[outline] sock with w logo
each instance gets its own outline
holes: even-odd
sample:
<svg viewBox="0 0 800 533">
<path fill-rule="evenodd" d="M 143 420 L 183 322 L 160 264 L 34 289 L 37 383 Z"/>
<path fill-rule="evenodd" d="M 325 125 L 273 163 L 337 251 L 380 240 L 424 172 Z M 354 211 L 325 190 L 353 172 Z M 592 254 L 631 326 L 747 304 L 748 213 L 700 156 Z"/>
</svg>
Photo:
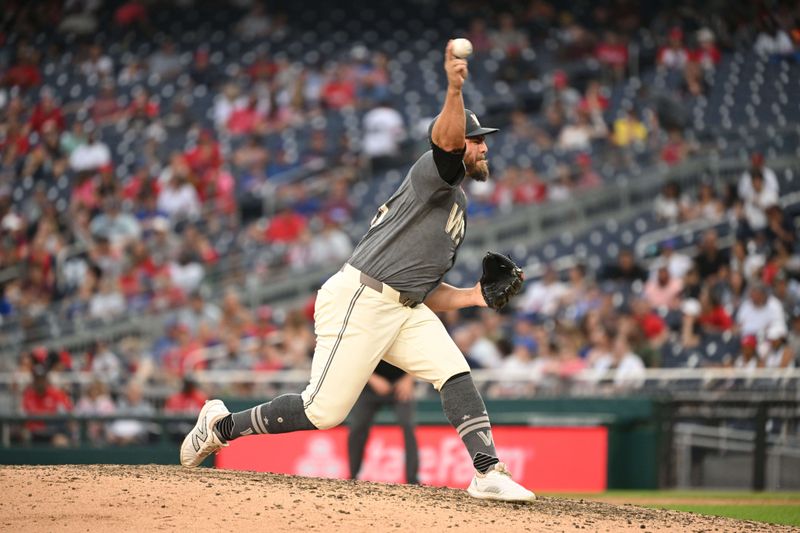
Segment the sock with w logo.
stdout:
<svg viewBox="0 0 800 533">
<path fill-rule="evenodd" d="M 465 373 L 450 378 L 442 387 L 440 392 L 444 413 L 462 440 L 473 460 L 474 467 L 481 473 L 486 473 L 499 461 L 494 444 L 489 417 L 482 399 L 473 382 L 471 374 Z"/>
</svg>

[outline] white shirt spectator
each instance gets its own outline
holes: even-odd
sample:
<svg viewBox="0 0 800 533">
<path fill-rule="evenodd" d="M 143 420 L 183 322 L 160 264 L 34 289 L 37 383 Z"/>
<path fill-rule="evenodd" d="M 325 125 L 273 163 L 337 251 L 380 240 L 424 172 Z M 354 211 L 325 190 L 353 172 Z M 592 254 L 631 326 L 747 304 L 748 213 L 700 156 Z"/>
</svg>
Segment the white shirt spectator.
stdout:
<svg viewBox="0 0 800 533">
<path fill-rule="evenodd" d="M 113 74 L 113 62 L 110 57 L 106 55 L 103 55 L 97 58 L 92 58 L 88 59 L 82 63 L 80 68 L 83 75 L 87 77 L 96 76 L 108 76 Z"/>
<path fill-rule="evenodd" d="M 108 237 L 112 244 L 121 246 L 130 241 L 136 239 L 140 236 L 141 232 L 140 226 L 136 218 L 127 213 L 119 213 L 113 215 L 102 213 L 93 219 L 90 225 L 90 229 L 93 234 L 103 233 Z"/>
<path fill-rule="evenodd" d="M 503 359 L 495 343 L 483 336 L 479 336 L 470 348 L 468 355 L 471 359 L 479 364 L 483 368 L 498 368 L 502 363 Z"/>
<path fill-rule="evenodd" d="M 613 355 L 602 356 L 596 360 L 593 366 L 593 370 L 597 372 L 598 378 L 607 371 L 614 369 L 613 380 L 614 385 L 618 387 L 635 388 L 641 387 L 645 379 L 645 365 L 639 356 L 631 352 L 627 352 L 616 364 Z"/>
<path fill-rule="evenodd" d="M 352 252 L 353 248 L 351 240 L 347 234 L 339 228 L 333 227 L 325 228 L 322 233 L 315 236 L 310 243 L 310 248 L 311 260 L 313 264 L 322 264 L 339 263 L 349 258 Z"/>
<path fill-rule="evenodd" d="M 760 193 L 753 192 L 749 198 L 744 202 L 744 211 L 747 222 L 752 230 L 757 231 L 766 228 L 767 224 L 766 209 L 773 205 L 780 203 L 777 193 L 771 189 L 763 188 Z"/>
<path fill-rule="evenodd" d="M 108 320 L 125 312 L 125 300 L 123 295 L 117 291 L 111 291 L 109 292 L 101 292 L 96 294 L 91 298 L 89 306 L 89 314 L 92 318 Z"/>
<path fill-rule="evenodd" d="M 91 372 L 95 375 L 102 381 L 106 383 L 114 383 L 118 382 L 122 376 L 122 366 L 118 356 L 108 349 L 105 349 L 94 355 L 91 366 Z"/>
<path fill-rule="evenodd" d="M 666 266 L 671 278 L 678 279 L 683 279 L 686 274 L 691 267 L 693 263 L 691 258 L 681 253 L 673 252 L 668 256 L 658 256 L 651 266 L 650 275 L 651 278 L 655 277 L 659 268 Z"/>
<path fill-rule="evenodd" d="M 366 113 L 363 120 L 364 133 L 363 146 L 363 153 L 369 157 L 396 156 L 399 151 L 400 144 L 405 138 L 405 133 L 403 119 L 398 111 L 387 106 L 379 106 Z"/>
<path fill-rule="evenodd" d="M 77 172 L 94 170 L 111 163 L 111 153 L 109 147 L 101 141 L 95 140 L 92 144 L 89 143 L 78 146 L 72 153 L 69 160 L 71 168 Z"/>
<path fill-rule="evenodd" d="M 764 32 L 759 34 L 754 45 L 755 52 L 761 55 L 766 56 L 774 54 L 790 54 L 793 50 L 793 45 L 791 39 L 787 33 L 782 30 L 778 30 L 774 35 Z"/>
<path fill-rule="evenodd" d="M 785 323 L 785 317 L 783 307 L 778 299 L 773 296 L 768 296 L 765 306 L 757 307 L 750 298 L 746 299 L 741 305 L 736 317 L 742 335 L 758 335 L 764 333 L 769 326 L 776 323 Z"/>
<path fill-rule="evenodd" d="M 738 196 L 743 201 L 747 201 L 747 199 L 752 197 L 754 190 L 752 186 L 752 179 L 749 171 L 745 171 L 740 177 L 737 187 Z M 764 179 L 764 189 L 773 191 L 777 194 L 779 194 L 779 185 L 776 173 L 770 168 L 765 166 L 761 168 L 761 172 Z"/>
<path fill-rule="evenodd" d="M 190 183 L 185 183 L 176 188 L 172 186 L 165 187 L 159 194 L 157 205 L 158 209 L 168 215 L 172 219 L 184 217 L 189 218 L 194 218 L 198 217 L 201 211 L 201 205 L 199 197 L 195 188 Z"/>
<path fill-rule="evenodd" d="M 530 285 L 524 294 L 520 303 L 520 310 L 527 313 L 540 313 L 547 316 L 553 316 L 558 310 L 561 300 L 568 294 L 569 290 L 567 286 L 559 281 L 552 281 L 540 280 Z"/>
<path fill-rule="evenodd" d="M 215 100 L 213 110 L 213 115 L 215 124 L 218 130 L 225 130 L 231 115 L 235 110 L 242 109 L 247 106 L 248 102 L 247 97 L 237 97 L 235 90 L 228 89 L 227 94 L 219 95 Z"/>
<path fill-rule="evenodd" d="M 183 265 L 178 262 L 171 262 L 168 266 L 170 278 L 175 286 L 181 289 L 185 294 L 189 294 L 198 288 L 202 282 L 204 275 L 204 268 L 200 263 L 194 262 L 189 262 Z"/>
</svg>

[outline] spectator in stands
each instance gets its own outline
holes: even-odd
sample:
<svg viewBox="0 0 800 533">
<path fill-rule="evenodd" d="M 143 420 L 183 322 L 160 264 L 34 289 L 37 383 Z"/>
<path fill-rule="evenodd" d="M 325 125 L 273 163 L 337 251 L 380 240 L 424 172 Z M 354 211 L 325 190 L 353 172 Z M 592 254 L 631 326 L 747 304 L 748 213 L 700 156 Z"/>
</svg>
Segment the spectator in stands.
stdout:
<svg viewBox="0 0 800 533">
<path fill-rule="evenodd" d="M 709 333 L 719 333 L 731 330 L 734 325 L 734 321 L 722 303 L 720 291 L 706 288 L 702 291 L 700 300 L 701 308 L 698 323 L 702 330 Z"/>
<path fill-rule="evenodd" d="M 169 396 L 166 400 L 164 407 L 164 412 L 172 414 L 195 414 L 199 412 L 208 398 L 206 394 L 200 389 L 194 376 L 187 374 L 182 381 L 182 386 L 181 390 Z"/>
<path fill-rule="evenodd" d="M 749 169 L 742 173 L 738 182 L 737 192 L 739 198 L 743 201 L 748 201 L 754 194 L 752 183 L 752 177 L 754 173 L 760 172 L 764 180 L 764 189 L 772 191 L 778 196 L 780 192 L 777 176 L 773 169 L 766 166 L 764 160 L 764 156 L 758 152 L 751 153 L 751 164 Z"/>
<path fill-rule="evenodd" d="M 705 183 L 698 188 L 698 196 L 696 202 L 691 206 L 687 216 L 691 219 L 697 219 L 712 222 L 721 222 L 725 214 L 725 206 L 717 196 L 714 188 L 711 184 Z"/>
<path fill-rule="evenodd" d="M 180 311 L 179 316 L 180 323 L 185 324 L 193 334 L 196 334 L 201 324 L 205 324 L 214 328 L 218 327 L 222 317 L 222 313 L 219 307 L 205 298 L 203 288 L 193 290 L 189 295 L 188 306 Z"/>
<path fill-rule="evenodd" d="M 63 414 L 71 412 L 73 407 L 72 403 L 68 396 L 59 388 L 50 384 L 46 367 L 40 364 L 35 364 L 32 368 L 32 382 L 23 392 L 21 405 L 23 413 L 27 415 L 40 416 Z M 65 422 L 30 421 L 25 423 L 25 428 L 33 443 L 46 443 L 56 446 L 66 446 L 70 443 L 69 431 Z"/>
<path fill-rule="evenodd" d="M 82 74 L 88 78 L 97 77 L 103 79 L 112 77 L 114 73 L 114 65 L 112 60 L 109 56 L 104 54 L 99 44 L 94 44 L 89 47 L 86 59 L 81 63 L 80 68 Z"/>
<path fill-rule="evenodd" d="M 169 39 L 165 39 L 162 43 L 159 50 L 150 56 L 148 62 L 149 72 L 156 75 L 163 79 L 171 79 L 176 77 L 181 73 L 183 66 L 179 55 L 176 50 L 174 43 Z"/>
<path fill-rule="evenodd" d="M 601 271 L 599 278 L 602 280 L 613 281 L 625 283 L 632 283 L 636 281 L 642 281 L 646 280 L 648 276 L 648 272 L 636 262 L 636 259 L 632 251 L 628 249 L 622 249 L 619 254 L 615 265 L 606 265 Z"/>
<path fill-rule="evenodd" d="M 759 283 L 755 283 L 751 286 L 747 299 L 743 301 L 736 315 L 737 328 L 742 335 L 763 335 L 772 324 L 785 324 L 785 317 L 783 308 L 779 300 L 769 293 L 766 287 Z"/>
<path fill-rule="evenodd" d="M 677 310 L 680 305 L 680 300 L 679 296 L 683 287 L 683 282 L 681 278 L 671 276 L 668 267 L 664 266 L 657 269 L 657 275 L 648 280 L 645 286 L 643 295 L 651 307 L 673 310 Z"/>
<path fill-rule="evenodd" d="M 92 127 L 86 126 L 84 129 L 87 135 L 86 143 L 76 147 L 70 156 L 69 162 L 72 169 L 77 172 L 94 171 L 112 163 L 111 158 L 111 153 L 108 145 L 100 140 L 97 131 Z"/>
<path fill-rule="evenodd" d="M 580 93 L 574 88 L 569 85 L 568 75 L 562 70 L 557 70 L 552 73 L 551 87 L 544 93 L 542 106 L 546 109 L 557 105 L 561 109 L 565 110 L 569 118 L 574 118 L 581 99 Z M 592 111 L 588 106 L 582 110 L 586 112 Z"/>
<path fill-rule="evenodd" d="M 322 223 L 322 231 L 314 235 L 310 243 L 310 260 L 311 264 L 320 265 L 331 265 L 341 263 L 347 260 L 350 256 L 353 249 L 353 245 L 349 236 L 343 231 L 338 223 L 332 219 L 325 219 Z"/>
<path fill-rule="evenodd" d="M 516 27 L 514 17 L 511 13 L 505 12 L 498 15 L 498 26 L 496 30 L 491 30 L 489 36 L 492 47 L 502 50 L 507 55 L 513 55 L 517 54 L 522 50 L 528 48 L 528 39 L 524 32 Z"/>
<path fill-rule="evenodd" d="M 683 279 L 692 266 L 692 259 L 680 252 L 676 251 L 677 244 L 677 239 L 669 239 L 661 244 L 660 249 L 660 255 L 655 259 L 651 265 L 650 277 L 652 278 L 661 267 L 666 267 L 671 278 L 678 279 Z"/>
<path fill-rule="evenodd" d="M 128 419 L 120 418 L 110 423 L 107 430 L 110 442 L 119 445 L 144 444 L 148 441 L 149 437 L 152 432 L 150 423 L 146 419 L 156 414 L 154 408 L 144 397 L 142 385 L 136 381 L 132 381 L 127 385 L 124 398 L 120 399 L 117 405 L 116 414 L 120 416 L 142 417 L 146 420 L 135 418 Z"/>
<path fill-rule="evenodd" d="M 794 46 L 788 33 L 783 29 L 774 20 L 768 19 L 763 22 L 763 28 L 757 36 L 753 49 L 760 56 L 778 59 L 792 57 L 794 50 Z"/>
<path fill-rule="evenodd" d="M 172 167 L 174 171 L 171 177 L 159 194 L 157 206 L 159 210 L 166 213 L 172 221 L 184 219 L 194 220 L 199 217 L 201 210 L 200 199 L 195 188 L 188 180 L 190 170 L 184 159 L 180 156 L 173 159 Z"/>
<path fill-rule="evenodd" d="M 748 369 L 763 368 L 763 362 L 759 357 L 757 352 L 758 342 L 756 335 L 746 335 L 742 337 L 740 347 L 740 354 L 736 357 L 731 366 L 735 368 Z"/>
<path fill-rule="evenodd" d="M 356 86 L 353 80 L 348 78 L 345 65 L 336 65 L 331 68 L 328 74 L 328 80 L 322 88 L 321 96 L 322 102 L 327 109 L 332 110 L 338 110 L 354 106 L 356 102 Z"/>
<path fill-rule="evenodd" d="M 779 200 L 776 192 L 765 187 L 765 181 L 763 175 L 760 170 L 756 170 L 751 173 L 751 180 L 752 192 L 744 199 L 744 208 L 743 212 L 745 225 L 744 228 L 740 228 L 740 235 L 751 236 L 765 230 L 768 222 L 766 213 L 767 209 L 776 204 L 778 204 Z"/>
<path fill-rule="evenodd" d="M 123 314 L 126 310 L 126 304 L 125 297 L 119 289 L 119 285 L 116 278 L 109 276 L 103 276 L 99 282 L 99 291 L 92 296 L 89 305 L 88 313 L 90 317 L 107 322 L 111 321 Z"/>
<path fill-rule="evenodd" d="M 91 221 L 90 228 L 93 234 L 103 233 L 111 242 L 112 246 L 120 249 L 126 247 L 128 243 L 139 239 L 141 234 L 141 229 L 139 224 L 135 217 L 126 212 L 122 211 L 122 207 L 119 199 L 110 195 L 104 199 L 102 205 L 102 212 Z"/>
<path fill-rule="evenodd" d="M 790 218 L 778 204 L 773 204 L 766 209 L 767 227 L 764 231 L 767 241 L 771 243 L 774 248 L 781 244 L 787 251 L 793 249 L 797 239 L 793 225 L 793 223 Z"/>
<path fill-rule="evenodd" d="M 686 141 L 682 131 L 677 128 L 673 128 L 668 131 L 668 137 L 667 141 L 661 149 L 660 158 L 666 164 L 672 166 L 683 162 L 694 149 L 692 145 Z"/>
<path fill-rule="evenodd" d="M 66 124 L 62 109 L 58 106 L 52 89 L 45 87 L 40 92 L 40 100 L 33 109 L 29 121 L 31 131 L 40 133 L 43 129 L 49 122 L 51 126 L 55 126 L 55 130 L 59 133 L 65 129 Z"/>
<path fill-rule="evenodd" d="M 83 417 L 104 416 L 113 415 L 116 409 L 113 401 L 107 391 L 107 387 L 101 380 L 95 379 L 89 385 L 78 401 L 75 408 L 75 414 Z M 87 435 L 89 442 L 95 445 L 101 445 L 105 443 L 106 439 L 106 426 L 103 422 L 91 421 L 86 424 Z"/>
<path fill-rule="evenodd" d="M 224 339 L 222 346 L 222 357 L 212 359 L 209 364 L 211 370 L 247 371 L 252 369 L 255 363 L 254 359 L 251 352 L 252 343 L 246 343 L 235 333 L 230 333 Z"/>
<path fill-rule="evenodd" d="M 720 269 L 726 266 L 730 263 L 730 256 L 728 252 L 721 247 L 718 241 L 718 232 L 714 229 L 709 229 L 704 232 L 699 246 L 699 251 L 694 259 L 694 263 L 703 282 L 709 278 L 716 277 Z"/>
<path fill-rule="evenodd" d="M 796 354 L 793 350 L 791 345 L 787 342 L 788 330 L 785 323 L 775 323 L 767 328 L 765 337 L 767 341 L 761 353 L 761 357 L 763 360 L 763 366 L 767 368 L 795 368 L 796 362 Z"/>
<path fill-rule="evenodd" d="M 703 71 L 714 71 L 721 60 L 721 53 L 715 42 L 714 33 L 708 28 L 704 27 L 697 31 L 697 37 L 698 47 L 691 51 L 689 55 L 689 62 L 695 63 L 699 65 Z"/>
<path fill-rule="evenodd" d="M 573 151 L 586 151 L 591 149 L 592 141 L 604 139 L 608 133 L 606 125 L 600 113 L 595 113 L 591 116 L 588 112 L 579 109 L 574 120 L 568 122 L 566 126 L 561 130 L 558 140 L 558 147 L 564 150 Z"/>
<path fill-rule="evenodd" d="M 562 303 L 562 299 L 566 297 L 568 290 L 567 286 L 559 280 L 558 272 L 550 265 L 547 265 L 541 279 L 532 283 L 529 282 L 528 287 L 521 298 L 518 302 L 518 309 L 527 314 L 532 314 L 542 317 L 554 317 L 559 310 Z"/>
<path fill-rule="evenodd" d="M 290 243 L 296 241 L 306 227 L 307 223 L 305 217 L 296 212 L 287 204 L 282 206 L 276 214 L 270 221 L 263 238 L 268 242 L 275 243 Z"/>
<path fill-rule="evenodd" d="M 606 79 L 618 81 L 624 78 L 628 62 L 628 46 L 621 35 L 613 31 L 606 31 L 602 39 L 595 49 L 595 57 L 604 70 Z"/>
<path fill-rule="evenodd" d="M 364 137 L 362 143 L 362 152 L 369 161 L 374 172 L 392 165 L 400 153 L 400 149 L 405 137 L 405 130 L 402 116 L 387 101 L 383 101 L 364 115 L 363 122 Z"/>
<path fill-rule="evenodd" d="M 679 27 L 674 27 L 669 31 L 667 44 L 659 49 L 657 56 L 657 62 L 660 69 L 673 73 L 683 73 L 686 65 L 689 59 L 689 53 L 683 43 L 683 30 Z"/>
<path fill-rule="evenodd" d="M 614 388 L 618 390 L 627 390 L 639 388 L 643 385 L 645 376 L 645 367 L 641 358 L 631 350 L 626 334 L 619 333 L 613 341 L 611 352 L 596 359 L 591 367 L 595 374 L 597 379 L 601 379 L 606 373 L 610 372 Z"/>
<path fill-rule="evenodd" d="M 41 85 L 42 81 L 42 77 L 41 72 L 37 65 L 39 64 L 39 53 L 34 49 L 26 45 L 20 45 L 17 50 L 17 59 L 15 63 L 9 67 L 1 78 L 3 86 L 12 87 L 18 87 L 23 90 L 27 90 Z"/>
<path fill-rule="evenodd" d="M 268 37 L 272 28 L 271 20 L 261 2 L 254 2 L 249 12 L 245 14 L 236 26 L 236 32 L 246 41 L 260 40 Z"/>
<path fill-rule="evenodd" d="M 646 126 L 639 118 L 634 107 L 630 105 L 625 111 L 613 124 L 613 131 L 611 139 L 614 144 L 621 148 L 626 148 L 636 146 L 642 146 L 647 139 L 648 133 Z"/>
<path fill-rule="evenodd" d="M 670 224 L 674 224 L 685 219 L 690 210 L 690 202 L 681 192 L 680 185 L 674 181 L 668 181 L 663 187 L 661 191 L 656 198 L 654 204 L 654 211 L 656 216 L 659 220 Z"/>
<path fill-rule="evenodd" d="M 470 20 L 469 29 L 467 33 L 467 37 L 473 45 L 473 52 L 476 54 L 481 54 L 490 50 L 492 46 L 491 36 L 487 29 L 486 22 L 484 17 L 475 17 Z"/>
<path fill-rule="evenodd" d="M 107 384 L 115 385 L 121 383 L 126 376 L 126 372 L 120 359 L 112 350 L 107 341 L 101 340 L 97 340 L 88 354 L 88 370 L 101 382 Z"/>
</svg>

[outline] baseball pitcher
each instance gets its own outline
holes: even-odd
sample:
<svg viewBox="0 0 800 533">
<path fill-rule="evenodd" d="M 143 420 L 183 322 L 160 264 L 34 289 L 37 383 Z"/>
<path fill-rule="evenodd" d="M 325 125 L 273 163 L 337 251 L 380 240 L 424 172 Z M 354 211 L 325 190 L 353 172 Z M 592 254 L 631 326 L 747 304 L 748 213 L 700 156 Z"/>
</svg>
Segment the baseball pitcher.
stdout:
<svg viewBox="0 0 800 533">
<path fill-rule="evenodd" d="M 533 501 L 536 495 L 513 481 L 505 465 L 498 458 L 485 405 L 474 384 L 466 360 L 434 313 L 474 306 L 501 308 L 522 288 L 522 271 L 507 257 L 489 252 L 484 259 L 482 279 L 472 288 L 456 288 L 441 281 L 452 267 L 466 231 L 466 196 L 461 184 L 467 178 L 483 182 L 489 178 L 485 137 L 499 130 L 482 127 L 474 113 L 464 108 L 462 89 L 468 74 L 467 61 L 454 56 L 452 40 L 446 47 L 444 64 L 448 85 L 444 106 L 429 130 L 431 148 L 416 161 L 397 190 L 377 211 L 370 227 L 347 263 L 320 288 L 316 301 L 315 318 L 316 345 L 309 384 L 301 394 L 286 394 L 242 412 L 230 413 L 220 399 L 206 402 L 192 431 L 185 437 L 179 453 L 182 465 L 193 468 L 232 440 L 249 435 L 333 428 L 343 422 L 381 359 L 422 380 L 430 382 L 440 393 L 444 412 L 465 445 L 476 472 L 467 492 L 475 498 L 511 501 Z"/>
</svg>

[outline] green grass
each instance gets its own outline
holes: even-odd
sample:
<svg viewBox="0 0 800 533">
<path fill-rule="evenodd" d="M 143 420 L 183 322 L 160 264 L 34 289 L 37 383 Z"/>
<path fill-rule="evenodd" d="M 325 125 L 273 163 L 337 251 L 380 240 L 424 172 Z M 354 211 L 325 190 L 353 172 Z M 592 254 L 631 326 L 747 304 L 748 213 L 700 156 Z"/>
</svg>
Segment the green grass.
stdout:
<svg viewBox="0 0 800 533">
<path fill-rule="evenodd" d="M 642 506 L 660 509 L 666 509 L 733 518 L 736 519 L 756 521 L 795 526 L 800 526 L 800 505 L 769 505 L 747 504 L 717 505 L 707 504 L 685 505 L 687 504 L 649 505 Z"/>
<path fill-rule="evenodd" d="M 679 490 L 648 491 L 632 490 L 612 490 L 601 494 L 553 494 L 554 497 L 597 499 L 610 499 L 616 503 L 629 503 L 657 509 L 666 509 L 770 523 L 788 525 L 800 527 L 800 492 L 766 492 Z M 664 502 L 660 501 L 669 499 L 689 501 Z"/>
</svg>

